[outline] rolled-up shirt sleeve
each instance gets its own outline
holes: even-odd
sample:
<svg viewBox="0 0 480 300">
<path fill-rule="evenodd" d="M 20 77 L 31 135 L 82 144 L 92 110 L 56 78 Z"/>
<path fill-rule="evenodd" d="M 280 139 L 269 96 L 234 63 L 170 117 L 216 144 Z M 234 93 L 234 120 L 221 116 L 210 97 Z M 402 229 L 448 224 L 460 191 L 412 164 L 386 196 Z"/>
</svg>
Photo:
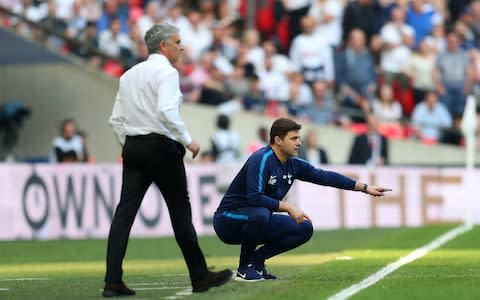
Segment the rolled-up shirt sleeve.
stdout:
<svg viewBox="0 0 480 300">
<path fill-rule="evenodd" d="M 157 112 L 165 125 L 169 130 L 176 140 L 184 145 L 188 145 L 193 141 L 184 123 L 181 119 L 179 110 L 182 100 L 182 94 L 179 85 L 179 76 L 177 71 L 174 70 L 158 79 L 157 84 L 158 89 L 157 104 Z"/>
</svg>

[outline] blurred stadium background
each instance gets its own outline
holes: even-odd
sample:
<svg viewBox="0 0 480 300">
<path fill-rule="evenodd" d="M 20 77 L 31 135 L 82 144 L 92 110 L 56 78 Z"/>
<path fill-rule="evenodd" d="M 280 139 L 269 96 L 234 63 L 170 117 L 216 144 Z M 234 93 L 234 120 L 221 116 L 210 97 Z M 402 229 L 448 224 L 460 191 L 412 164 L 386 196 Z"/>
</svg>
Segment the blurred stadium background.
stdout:
<svg viewBox="0 0 480 300">
<path fill-rule="evenodd" d="M 326 299 L 462 224 L 480 224 L 480 203 L 476 191 L 480 179 L 478 154 L 466 169 L 467 143 L 461 129 L 467 97 L 472 95 L 474 119 L 478 120 L 480 84 L 480 1 L 409 0 L 263 0 L 197 1 L 149 0 L 0 0 L 0 278 L 0 299 L 89 299 L 98 297 L 102 282 L 106 236 L 121 182 L 120 149 L 107 122 L 114 101 L 119 76 L 133 64 L 147 58 L 141 36 L 152 23 L 167 21 L 175 24 L 184 32 L 185 58 L 178 67 L 185 99 L 181 114 L 192 136 L 201 143 L 202 157 L 194 161 L 186 157 L 194 221 L 211 267 L 236 267 L 237 247 L 223 245 L 212 235 L 211 218 L 226 186 L 249 153 L 264 143 L 258 132 L 280 116 L 294 117 L 303 124 L 305 157 L 323 168 L 335 170 L 365 181 L 392 186 L 392 195 L 381 199 L 304 184 L 295 184 L 287 200 L 298 204 L 313 217 L 316 231 L 312 242 L 271 262 L 272 268 L 283 280 L 245 287 L 235 282 L 205 295 L 189 295 L 187 272 L 174 240 L 161 196 L 153 189 L 148 192 L 133 230 L 127 258 L 127 277 L 142 299 L 259 299 Z M 478 227 L 469 230 L 352 297 L 358 299 L 479 299 L 480 260 Z M 55 141 L 64 138 L 62 123 L 73 118 L 77 134 L 82 134 L 82 153 L 71 163 L 58 161 Z M 218 115 L 226 115 L 230 121 L 229 134 L 238 138 L 233 159 L 225 159 L 218 144 L 214 148 Z M 373 156 L 357 157 L 366 145 L 357 144 L 357 136 L 385 135 L 387 149 L 375 148 Z M 425 113 L 425 95 L 434 90 L 434 110 L 447 113 Z M 316 155 L 320 147 L 328 155 L 328 163 Z M 368 124 L 365 115 L 374 114 L 376 122 Z M 307 134 L 311 132 L 315 138 L 307 149 Z M 480 148 L 477 137 L 472 153 L 477 155 Z M 401 33 L 391 31 L 397 19 Z M 478 121 L 473 136 L 480 136 Z M 385 94 L 377 92 L 387 83 Z"/>
</svg>

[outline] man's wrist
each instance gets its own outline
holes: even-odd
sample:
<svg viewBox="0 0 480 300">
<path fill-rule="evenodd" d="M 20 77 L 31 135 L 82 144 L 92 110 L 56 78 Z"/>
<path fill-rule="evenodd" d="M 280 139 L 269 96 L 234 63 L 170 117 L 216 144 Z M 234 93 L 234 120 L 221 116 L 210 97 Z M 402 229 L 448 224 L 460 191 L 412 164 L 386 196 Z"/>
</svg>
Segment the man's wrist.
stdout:
<svg viewBox="0 0 480 300">
<path fill-rule="evenodd" d="M 361 191 L 361 192 L 366 193 L 367 193 L 368 185 L 365 183 L 364 183 L 362 188 Z"/>
</svg>

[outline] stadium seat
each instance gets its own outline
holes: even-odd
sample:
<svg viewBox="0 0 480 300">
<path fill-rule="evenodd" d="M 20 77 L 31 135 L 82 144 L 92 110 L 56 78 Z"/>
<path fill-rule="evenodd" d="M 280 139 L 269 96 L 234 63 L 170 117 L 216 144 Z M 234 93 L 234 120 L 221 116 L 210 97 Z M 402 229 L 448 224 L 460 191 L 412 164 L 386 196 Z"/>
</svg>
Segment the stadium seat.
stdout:
<svg viewBox="0 0 480 300">
<path fill-rule="evenodd" d="M 269 3 L 260 8 L 258 8 L 255 17 L 256 26 L 257 30 L 265 36 L 269 37 L 274 33 L 275 27 L 275 20 L 273 8 L 273 2 L 269 0 Z"/>
<path fill-rule="evenodd" d="M 122 66 L 117 62 L 112 60 L 107 60 L 109 61 L 106 61 L 103 67 L 103 69 L 104 73 L 105 73 L 118 78 L 123 74 L 124 70 Z"/>
<path fill-rule="evenodd" d="M 401 124 L 395 123 L 383 123 L 379 125 L 379 130 L 381 134 L 390 139 L 403 139 L 404 137 L 404 129 Z"/>
<path fill-rule="evenodd" d="M 346 129 L 358 135 L 366 133 L 368 130 L 368 126 L 364 123 L 352 123 L 350 124 L 345 126 Z"/>
<path fill-rule="evenodd" d="M 276 30 L 276 34 L 279 42 L 282 47 L 282 49 L 287 49 L 289 48 L 289 44 L 290 38 L 289 29 L 290 23 L 288 17 L 284 17 L 277 23 Z"/>
<path fill-rule="evenodd" d="M 266 106 L 265 114 L 270 117 L 277 117 L 279 113 L 278 110 L 278 102 L 275 100 L 269 100 L 267 103 L 267 108 Z"/>
<path fill-rule="evenodd" d="M 70 46 L 66 43 L 65 43 L 60 51 L 63 54 L 69 54 L 71 51 Z"/>
<path fill-rule="evenodd" d="M 428 145 L 434 145 L 438 144 L 438 140 L 437 139 L 429 138 L 423 138 L 419 141 L 423 144 Z"/>
<path fill-rule="evenodd" d="M 135 7 L 142 8 L 143 6 L 143 0 L 129 0 L 129 6 L 131 7 Z"/>
<path fill-rule="evenodd" d="M 2 22 L 2 26 L 6 28 L 10 28 L 11 26 L 11 19 L 9 18 L 4 17 L 6 18 L 2 18 L 0 19 Z"/>
<path fill-rule="evenodd" d="M 403 136 L 405 139 L 409 139 L 409 138 L 413 137 L 414 133 L 414 130 L 413 126 L 409 125 L 405 125 L 404 127 L 403 125 Z"/>
<path fill-rule="evenodd" d="M 143 8 L 136 6 L 130 6 L 129 13 L 129 21 L 133 23 L 136 23 L 140 17 L 142 17 L 144 14 Z"/>
</svg>

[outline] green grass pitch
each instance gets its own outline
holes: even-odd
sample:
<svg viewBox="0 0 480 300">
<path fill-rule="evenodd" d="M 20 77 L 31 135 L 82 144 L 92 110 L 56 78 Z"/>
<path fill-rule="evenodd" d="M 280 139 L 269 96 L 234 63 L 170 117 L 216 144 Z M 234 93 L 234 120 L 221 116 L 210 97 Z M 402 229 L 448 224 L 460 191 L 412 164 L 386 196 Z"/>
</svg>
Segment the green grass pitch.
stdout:
<svg viewBox="0 0 480 300">
<path fill-rule="evenodd" d="M 224 286 L 212 289 L 207 293 L 188 295 L 182 293 L 190 287 L 185 264 L 173 238 L 131 239 L 124 266 L 125 282 L 132 288 L 137 290 L 137 296 L 129 299 L 206 299 L 210 300 L 249 299 L 325 299 L 374 273 L 389 263 L 407 255 L 415 249 L 428 243 L 454 226 L 433 226 L 432 227 L 317 231 L 308 243 L 295 250 L 277 257 L 267 262 L 268 269 L 281 280 L 250 283 L 232 281 Z M 80 241 L 62 240 L 58 241 L 28 241 L 0 242 L 0 299 L 101 299 L 100 292 L 103 286 L 106 240 L 86 240 Z M 475 228 L 415 261 L 402 267 L 372 286 L 355 295 L 350 299 L 427 299 L 444 300 L 480 299 L 480 227 Z M 227 268 L 236 269 L 239 246 L 224 245 L 215 236 L 200 237 L 200 243 L 210 266 L 216 269 Z"/>
</svg>

